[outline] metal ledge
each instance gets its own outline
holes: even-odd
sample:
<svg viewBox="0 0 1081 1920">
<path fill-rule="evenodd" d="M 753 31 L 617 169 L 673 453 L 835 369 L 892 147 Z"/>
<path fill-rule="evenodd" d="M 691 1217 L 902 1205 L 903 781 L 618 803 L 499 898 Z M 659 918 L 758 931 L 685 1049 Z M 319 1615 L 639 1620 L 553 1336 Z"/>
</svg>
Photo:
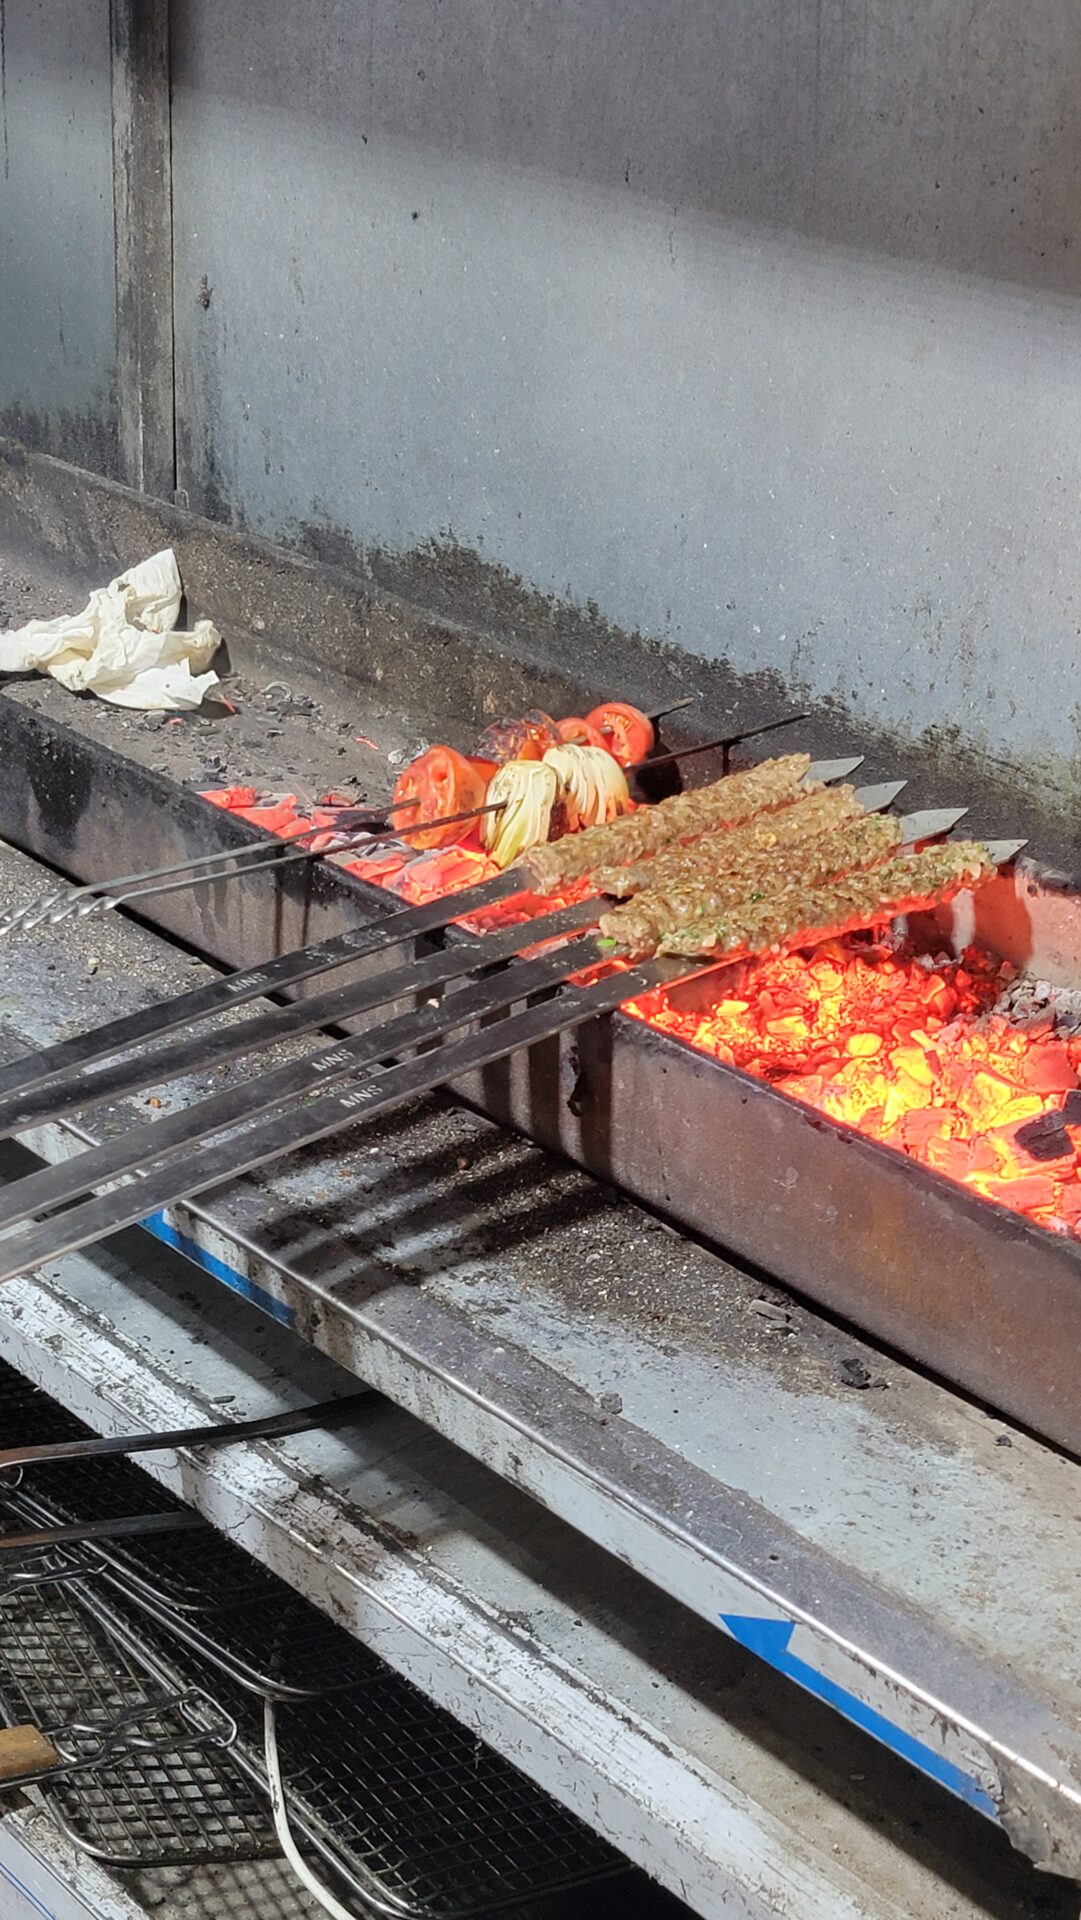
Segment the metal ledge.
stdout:
<svg viewBox="0 0 1081 1920">
<path fill-rule="evenodd" d="M 566 1167 L 475 1117 L 434 1102 L 151 1223 L 155 1233 L 192 1251 L 218 1280 L 254 1298 L 304 1337 L 614 1553 L 660 1588 L 1001 1824 L 1034 1860 L 1081 1877 L 1081 1694 L 1073 1655 L 1081 1557 L 1074 1526 L 1081 1470 L 1020 1433 L 1004 1435 L 987 1416 L 775 1295 Z M 135 926 L 112 919 L 5 944 L 0 951 L 0 1005 L 30 1046 L 191 981 L 195 965 Z M 41 873 L 9 853 L 0 864 L 0 883 L 10 895 L 41 886 Z M 147 1123 L 139 1098 L 94 1116 L 94 1131 Z M 48 1127 L 30 1142 L 49 1159 L 74 1150 L 73 1129 Z M 876 1385 L 861 1393 L 845 1385 L 842 1362 L 858 1357 Z M 196 1098 L 206 1082 L 172 1088 L 166 1104 Z"/>
<path fill-rule="evenodd" d="M 949 1812 L 949 1804 L 813 1701 L 799 1701 L 759 1663 L 386 1401 L 375 1397 L 350 1431 L 218 1453 L 146 1458 L 157 1476 L 601 1830 L 698 1913 L 747 1920 L 978 1920 L 1021 1920 L 1031 1912 L 1032 1876 L 973 1816 Z M 0 1300 L 5 1355 L 101 1432 L 218 1418 L 224 1406 L 240 1418 L 349 1388 L 338 1369 L 189 1267 L 131 1233 L 95 1255 L 65 1259 L 47 1279 L 15 1283 Z M 1049 1889 L 1049 1913 L 1067 1912 L 1068 1889 Z"/>
</svg>

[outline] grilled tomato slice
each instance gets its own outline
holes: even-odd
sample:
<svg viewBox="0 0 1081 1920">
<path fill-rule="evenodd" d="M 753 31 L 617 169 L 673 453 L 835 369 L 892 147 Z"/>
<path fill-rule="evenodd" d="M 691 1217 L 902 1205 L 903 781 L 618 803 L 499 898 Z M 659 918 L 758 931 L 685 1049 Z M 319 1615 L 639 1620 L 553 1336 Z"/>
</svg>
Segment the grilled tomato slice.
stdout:
<svg viewBox="0 0 1081 1920">
<path fill-rule="evenodd" d="M 483 805 L 487 788 L 487 778 L 468 758 L 448 746 L 436 745 L 420 756 L 402 771 L 395 785 L 393 799 L 396 809 L 393 818 L 394 827 L 403 834 L 416 821 L 443 821 Z M 468 822 L 454 826 L 433 825 L 409 837 L 409 844 L 422 851 L 463 840 L 471 829 Z"/>
<path fill-rule="evenodd" d="M 595 725 L 585 718 L 578 716 L 572 716 L 558 721 L 557 726 L 560 741 L 565 744 L 599 747 L 608 750 L 608 742 Z"/>
<path fill-rule="evenodd" d="M 648 716 L 627 702 L 611 701 L 598 706 L 585 716 L 587 723 L 598 731 L 606 748 L 624 769 L 646 758 L 655 743 L 655 730 Z"/>
<path fill-rule="evenodd" d="M 473 756 L 496 761 L 500 766 L 512 760 L 540 761 L 548 747 L 559 743 L 559 734 L 555 721 L 543 710 L 534 710 L 523 717 L 494 723 L 484 730 L 473 748 Z"/>
</svg>

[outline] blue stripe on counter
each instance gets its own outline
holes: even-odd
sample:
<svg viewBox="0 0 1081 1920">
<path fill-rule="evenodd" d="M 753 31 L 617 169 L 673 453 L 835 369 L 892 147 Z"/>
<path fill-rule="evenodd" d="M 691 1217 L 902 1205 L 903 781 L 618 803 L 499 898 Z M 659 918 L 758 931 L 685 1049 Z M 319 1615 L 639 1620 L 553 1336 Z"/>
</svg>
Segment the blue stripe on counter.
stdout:
<svg viewBox="0 0 1081 1920">
<path fill-rule="evenodd" d="M 200 1267 L 215 1279 L 250 1301 L 281 1324 L 291 1328 L 295 1323 L 295 1312 L 265 1289 L 179 1231 L 160 1211 L 142 1220 L 142 1226 L 156 1238 Z"/>
<path fill-rule="evenodd" d="M 796 1624 L 788 1619 L 720 1614 L 719 1618 L 730 1634 L 741 1645 L 792 1680 L 976 1810 L 997 1821 L 998 1811 L 994 1801 L 976 1778 L 898 1726 L 787 1649 Z"/>
</svg>

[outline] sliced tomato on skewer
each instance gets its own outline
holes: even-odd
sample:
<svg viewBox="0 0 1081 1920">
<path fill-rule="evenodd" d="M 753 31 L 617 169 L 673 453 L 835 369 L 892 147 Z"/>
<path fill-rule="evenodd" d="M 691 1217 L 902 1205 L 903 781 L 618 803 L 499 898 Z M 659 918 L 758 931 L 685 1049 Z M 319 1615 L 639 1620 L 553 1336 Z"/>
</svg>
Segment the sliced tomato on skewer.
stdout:
<svg viewBox="0 0 1081 1920">
<path fill-rule="evenodd" d="M 392 816 L 392 825 L 403 835 L 414 822 L 448 819 L 484 805 L 488 781 L 469 758 L 446 746 L 438 745 L 431 748 L 403 770 L 395 785 L 393 799 L 396 810 Z M 421 850 L 447 845 L 465 838 L 470 829 L 467 823 L 448 827 L 434 826 L 409 837 L 409 845 Z"/>
<path fill-rule="evenodd" d="M 650 753 L 655 741 L 655 730 L 648 716 L 629 703 L 610 701 L 599 705 L 585 716 L 586 721 L 600 733 L 604 745 L 624 768 L 643 760 Z"/>
<path fill-rule="evenodd" d="M 468 757 L 470 764 L 483 780 L 486 786 L 496 771 L 500 763 L 492 759 L 472 755 Z"/>
<path fill-rule="evenodd" d="M 580 716 L 571 716 L 556 722 L 561 743 L 565 744 L 594 746 L 610 751 L 609 742 L 592 722 Z"/>
</svg>

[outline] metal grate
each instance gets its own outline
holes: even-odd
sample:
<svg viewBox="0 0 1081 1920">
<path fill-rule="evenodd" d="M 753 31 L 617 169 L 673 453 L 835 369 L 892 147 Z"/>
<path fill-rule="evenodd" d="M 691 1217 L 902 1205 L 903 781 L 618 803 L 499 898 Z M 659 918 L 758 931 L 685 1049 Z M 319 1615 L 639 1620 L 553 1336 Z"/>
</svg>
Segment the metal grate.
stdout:
<svg viewBox="0 0 1081 1920">
<path fill-rule="evenodd" d="M 277 1707 L 279 1749 L 292 1824 L 364 1906 L 407 1920 L 455 1920 L 523 1905 L 629 1871 L 626 1861 L 510 1764 L 339 1628 L 323 1624 L 338 1641 L 340 1666 L 351 1682 L 347 1690 Z M 229 1680 L 208 1673 L 201 1679 L 241 1727 L 237 1758 L 263 1786 L 262 1698 Z M 139 1619 L 95 1588 L 85 1602 L 123 1635 L 133 1632 L 167 1673 L 177 1660 L 177 1647 L 163 1621 Z M 203 1670 L 185 1654 L 185 1671 L 203 1677 Z M 298 1601 L 308 1618 L 315 1611 Z"/>
<path fill-rule="evenodd" d="M 195 1557 L 180 1542 L 174 1565 L 161 1568 L 163 1540 L 139 1555 L 109 1547 L 109 1581 L 73 1588 L 47 1586 L 29 1590 L 35 1620 L 61 1622 L 63 1634 L 49 1626 L 60 1674 L 44 1697 L 21 1699 L 21 1716 L 44 1726 L 72 1716 L 79 1688 L 92 1680 L 89 1710 L 103 1716 L 120 1685 L 128 1698 L 160 1700 L 164 1684 L 192 1676 L 226 1706 L 242 1730 L 236 1755 L 257 1791 L 266 1783 L 262 1757 L 262 1694 L 279 1695 L 277 1740 L 293 1823 L 365 1905 L 388 1915 L 443 1920 L 515 1907 L 628 1871 L 624 1859 L 446 1712 L 228 1542 L 210 1536 Z M 82 1519 L 174 1503 L 128 1461 L 91 1461 L 36 1470 L 2 1501 L 31 1520 Z M 123 1774 L 124 1809 L 180 1847 L 192 1824 L 190 1794 L 208 1787 L 201 1777 L 177 1790 L 158 1756 L 132 1786 L 129 1761 L 102 1780 L 102 1804 L 78 1804 L 85 1826 L 115 1820 L 113 1774 Z M 9 1710 L 19 1688 L 5 1670 L 3 1646 L 0 1650 L 0 1694 Z M 220 1794 L 219 1770 L 232 1787 L 232 1769 L 215 1754 L 209 1768 Z M 253 1828 L 266 1837 L 264 1806 L 252 1798 Z M 39 1408 L 22 1408 L 21 1439 Z M 204 1757 L 191 1755 L 185 1774 L 199 1775 Z M 212 1803 L 224 1845 L 228 1820 Z M 0 1407 L 0 1432 L 18 1393 Z M 82 1665 L 60 1642 L 70 1635 Z M 61 1799 L 58 1809 L 65 1823 L 74 1816 Z M 42 1396 L 35 1396 L 51 1417 L 58 1411 Z M 159 1851 L 154 1860 L 176 1859 L 176 1852 Z"/>
<path fill-rule="evenodd" d="M 93 1555 L 155 1603 L 176 1612 L 193 1613 L 269 1596 L 268 1577 L 248 1555 L 208 1532 L 196 1558 L 182 1535 L 156 1535 L 152 1543 L 120 1540 L 94 1544 Z M 111 1518 L 130 1513 L 176 1511 L 184 1506 L 137 1467 L 120 1459 L 53 1463 L 24 1473 L 18 1487 L 6 1488 L 0 1479 L 0 1507 L 36 1525 Z M 204 1553 L 208 1575 L 212 1558 L 213 1580 L 203 1575 Z"/>
<path fill-rule="evenodd" d="M 149 1598 L 179 1613 L 217 1607 L 260 1594 L 267 1600 L 277 1588 L 250 1557 L 221 1538 L 203 1543 L 194 1577 L 190 1545 L 179 1536 L 158 1535 L 152 1544 L 120 1541 L 94 1548 L 94 1555 L 144 1588 Z M 129 1460 L 108 1459 L 56 1462 L 44 1467 L 20 1470 L 17 1480 L 6 1481 L 0 1473 L 0 1506 L 30 1521 L 45 1524 L 113 1517 L 124 1514 L 178 1510 L 183 1504 Z M 0 1361 L 0 1447 L 24 1443 L 31 1434 L 36 1442 L 82 1438 L 92 1431 L 11 1368 Z M 202 1577 L 203 1554 L 213 1551 L 212 1579 Z"/>
<path fill-rule="evenodd" d="M 193 1725 L 163 1688 L 84 1611 L 72 1589 L 52 1585 L 28 1589 L 0 1606 L 0 1706 L 9 1724 L 30 1722 L 48 1731 L 77 1724 L 105 1729 L 120 1716 L 141 1708 L 140 1732 L 166 1750 L 150 1752 L 124 1751 L 91 1770 L 44 1781 L 40 1789 L 55 1819 L 73 1843 L 108 1865 L 151 1866 L 258 1859 L 278 1851 L 264 1800 L 229 1754 L 212 1747 L 192 1747 Z"/>
<path fill-rule="evenodd" d="M 216 1611 L 198 1611 L 183 1618 L 155 1605 L 146 1610 L 162 1628 L 244 1688 L 278 1700 L 298 1699 L 355 1686 L 381 1667 L 377 1658 L 320 1612 L 268 1574 L 273 1595 Z M 109 1574 L 111 1589 L 147 1608 L 146 1596 L 124 1588 L 120 1576 Z M 203 1577 L 213 1583 L 215 1554 L 199 1552 Z"/>
<path fill-rule="evenodd" d="M 403 1679 L 385 1668 L 361 1689 L 278 1708 L 278 1736 L 284 1783 L 289 1803 L 327 1857 L 361 1894 L 371 1894 L 385 1910 L 409 1916 L 465 1916 L 517 1905 L 627 1871 L 626 1861 L 495 1752 Z"/>
</svg>

